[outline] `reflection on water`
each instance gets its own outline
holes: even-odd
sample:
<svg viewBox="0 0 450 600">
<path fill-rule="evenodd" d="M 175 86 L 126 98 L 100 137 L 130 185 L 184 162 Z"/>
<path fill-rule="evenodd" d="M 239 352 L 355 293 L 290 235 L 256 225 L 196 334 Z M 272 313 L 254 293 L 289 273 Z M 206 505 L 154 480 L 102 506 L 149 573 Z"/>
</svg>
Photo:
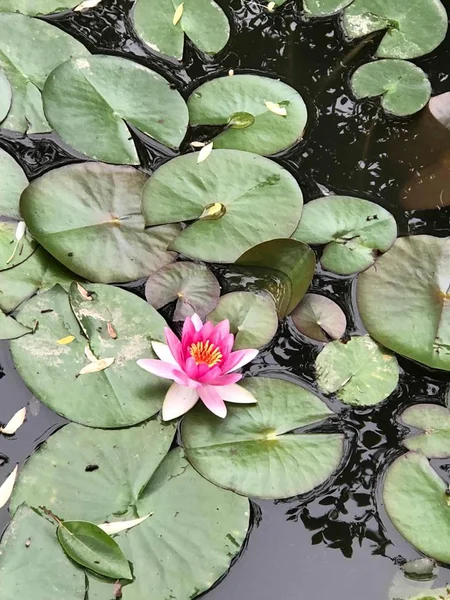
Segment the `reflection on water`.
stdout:
<svg viewBox="0 0 450 600">
<path fill-rule="evenodd" d="M 449 234 L 450 194 L 450 134 L 426 111 L 408 120 L 393 119 L 382 112 L 376 100 L 355 103 L 349 92 L 349 78 L 354 69 L 372 57 L 378 38 L 347 43 L 338 29 L 336 17 L 315 22 L 305 20 L 296 1 L 288 0 L 282 9 L 269 14 L 260 1 L 245 0 L 218 1 L 233 20 L 233 35 L 228 47 L 215 58 L 204 56 L 187 42 L 184 64 L 153 55 L 136 39 L 129 16 L 133 0 L 106 0 L 92 10 L 46 18 L 79 39 L 93 52 L 112 53 L 131 58 L 163 74 L 186 97 L 206 79 L 226 74 L 229 70 L 261 73 L 284 80 L 303 95 L 311 115 L 303 142 L 274 158 L 298 179 L 307 201 L 329 192 L 352 194 L 376 201 L 394 213 L 402 235 L 426 233 L 443 236 Z M 350 600 L 364 596 L 364 600 L 385 600 L 401 560 L 417 558 L 418 553 L 398 536 L 383 511 L 378 484 L 389 461 L 402 452 L 400 440 L 407 432 L 394 418 L 408 404 L 426 401 L 443 403 L 450 374 L 423 369 L 409 360 L 400 359 L 402 372 L 398 389 L 385 403 L 373 409 L 351 410 L 335 399 L 324 399 L 336 414 L 326 429 L 345 431 L 349 449 L 346 461 L 334 479 L 313 494 L 284 501 L 259 503 L 254 512 L 254 527 L 246 550 L 219 586 L 204 595 L 210 600 L 295 600 Z M 34 400 L 14 370 L 6 344 L 0 344 L 1 420 L 6 422 L 19 408 L 32 402 L 26 423 L 12 439 L 0 436 L 0 479 L 4 480 L 17 462 L 23 462 L 36 446 L 64 422 Z M 322 344 L 311 342 L 297 332 L 288 319 L 280 325 L 278 335 L 247 371 L 253 375 L 263 374 L 288 379 L 315 391 L 313 364 Z M 0 145 L 17 158 L 32 179 L 55 167 L 80 160 L 80 156 L 58 145 L 56 136 L 26 136 L 1 131 Z M 354 279 L 333 276 L 317 268 L 311 290 L 327 295 L 342 307 L 348 319 L 347 335 L 363 332 L 354 301 Z M 450 37 L 430 56 L 414 61 L 429 74 L 435 94 L 449 91 Z M 133 132 L 145 171 L 149 173 L 176 154 Z M 227 275 L 219 269 L 224 288 L 259 283 Z M 442 568 L 436 586 L 450 582 L 450 571 Z M 443 461 L 435 466 L 442 476 L 449 477 L 450 465 Z M 0 531 L 7 523 L 8 515 L 5 509 L 0 514 Z M 183 143 L 182 152 L 186 152 L 196 132 Z M 142 294 L 142 285 L 132 290 Z"/>
</svg>

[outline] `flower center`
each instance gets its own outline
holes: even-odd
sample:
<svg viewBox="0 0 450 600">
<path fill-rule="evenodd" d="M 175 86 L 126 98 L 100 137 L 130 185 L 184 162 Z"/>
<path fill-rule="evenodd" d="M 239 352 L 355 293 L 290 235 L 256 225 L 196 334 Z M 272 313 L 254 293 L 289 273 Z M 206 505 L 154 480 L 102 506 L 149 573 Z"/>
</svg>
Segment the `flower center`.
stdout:
<svg viewBox="0 0 450 600">
<path fill-rule="evenodd" d="M 215 346 L 208 340 L 205 342 L 199 342 L 191 344 L 189 348 L 189 353 L 194 359 L 197 365 L 202 364 L 206 364 L 208 367 L 212 367 L 218 363 L 222 360 L 222 354 L 219 348 Z"/>
</svg>

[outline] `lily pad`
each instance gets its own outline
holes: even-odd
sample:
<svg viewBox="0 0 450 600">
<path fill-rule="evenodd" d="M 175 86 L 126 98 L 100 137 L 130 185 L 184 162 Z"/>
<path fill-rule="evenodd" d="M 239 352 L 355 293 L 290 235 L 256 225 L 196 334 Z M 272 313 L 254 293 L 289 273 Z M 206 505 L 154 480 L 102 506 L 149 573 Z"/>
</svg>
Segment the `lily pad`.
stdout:
<svg viewBox="0 0 450 600">
<path fill-rule="evenodd" d="M 373 32 L 387 30 L 377 50 L 377 56 L 383 58 L 392 58 L 409 59 L 421 56 L 434 50 L 444 39 L 447 33 L 448 19 L 446 11 L 442 3 L 438 0 L 420 0 L 414 4 L 409 3 L 402 0 L 356 0 L 344 10 L 342 22 L 345 33 L 352 39 L 365 36 Z"/>
<path fill-rule="evenodd" d="M 446 408 L 442 406 L 430 404 L 419 404 L 408 408 L 401 414 L 401 419 L 404 424 L 424 431 L 423 433 L 411 435 L 402 441 L 408 450 L 419 450 L 429 458 L 445 458 L 450 457 L 450 411 Z"/>
<path fill-rule="evenodd" d="M 367 406 L 374 405 L 382 401 L 392 393 L 397 385 L 399 377 L 399 368 L 396 358 L 382 349 L 368 336 L 352 337 L 349 342 L 345 343 L 338 341 L 331 342 L 325 346 L 316 359 L 317 382 L 322 391 L 328 394 L 335 393 L 342 402 L 355 406 Z"/>
<path fill-rule="evenodd" d="M 434 118 L 440 122 L 443 126 L 450 130 L 450 92 L 445 92 L 447 93 L 440 94 L 430 99 L 428 107 L 430 111 Z"/>
<path fill-rule="evenodd" d="M 278 327 L 278 318 L 274 303 L 270 297 L 249 292 L 232 292 L 221 297 L 215 310 L 208 315 L 208 319 L 216 325 L 227 318 L 230 322 L 230 330 L 235 336 L 234 350 L 253 348 L 260 348 L 268 344 L 276 334 Z"/>
<path fill-rule="evenodd" d="M 47 291 L 56 284 L 60 284 L 67 292 L 71 283 L 76 279 L 76 275 L 67 270 L 41 247 L 39 247 L 28 259 L 15 268 L 0 272 L 0 309 L 8 313 L 17 308 L 22 302 L 30 297 L 37 292 Z"/>
<path fill-rule="evenodd" d="M 17 222 L 0 222 L 0 272 L 11 269 L 27 260 L 35 251 L 37 247 L 37 243 L 25 235 L 19 242 L 16 238 Z"/>
<path fill-rule="evenodd" d="M 249 504 L 247 499 L 214 486 L 201 477 L 187 462 L 180 447 L 166 455 L 175 432 L 175 425 L 150 421 L 142 426 L 110 432 L 90 429 L 71 424 L 50 438 L 29 460 L 20 474 L 12 500 L 14 507 L 26 499 L 31 506 L 45 505 L 56 514 L 80 518 L 96 523 L 151 515 L 144 522 L 130 530 L 119 533 L 115 539 L 128 559 L 133 563 L 135 581 L 123 587 L 123 600 L 140 600 L 149 597 L 155 600 L 164 600 L 171 596 L 175 600 L 186 600 L 206 590 L 228 570 L 231 561 L 239 551 L 245 538 L 249 522 Z M 89 599 L 112 598 L 112 584 L 91 580 Z M 97 470 L 86 472 L 87 465 L 97 465 Z"/>
<path fill-rule="evenodd" d="M 358 99 L 381 96 L 381 104 L 384 110 L 397 116 L 409 116 L 421 110 L 429 101 L 431 94 L 431 84 L 424 71 L 409 61 L 390 59 L 385 59 L 364 64 L 355 71 L 351 80 L 353 94 Z"/>
<path fill-rule="evenodd" d="M 15 339 L 27 334 L 31 333 L 31 329 L 20 324 L 13 318 L 4 314 L 4 312 L 0 310 L 0 340 L 8 340 Z"/>
<path fill-rule="evenodd" d="M 0 12 L 17 12 L 25 15 L 34 16 L 50 14 L 60 12 L 68 9 L 72 9 L 77 4 L 77 0 L 0 0 Z"/>
<path fill-rule="evenodd" d="M 409 237 L 399 238 L 390 251 L 379 259 L 375 266 L 359 276 L 357 287 L 357 301 L 360 314 L 364 325 L 372 337 L 386 347 L 400 354 L 434 368 L 450 370 L 450 332 L 449 328 L 450 316 L 450 239 L 420 235 Z"/>
<path fill-rule="evenodd" d="M 190 125 L 227 125 L 236 113 L 247 113 L 254 117 L 253 123 L 243 129 L 231 126 L 214 138 L 214 148 L 220 148 L 241 150 L 263 155 L 271 155 L 286 149 L 301 139 L 307 122 L 307 108 L 302 98 L 296 90 L 278 80 L 254 75 L 245 74 L 217 78 L 202 85 L 193 92 L 188 101 Z M 274 113 L 266 104 L 275 103 L 285 110 L 286 116 Z"/>
<path fill-rule="evenodd" d="M 389 468 L 384 481 L 383 494 L 383 502 L 389 517 L 399 533 L 418 550 L 427 556 L 435 559 L 444 563 L 450 563 L 450 548 L 448 542 L 450 534 L 450 521 L 448 517 L 450 509 L 448 497 L 446 494 L 447 486 L 430 465 L 426 457 L 422 453 L 411 452 L 398 458 Z"/>
<path fill-rule="evenodd" d="M 310 202 L 305 206 L 300 223 L 292 237 L 307 244 L 327 244 L 322 254 L 321 263 L 324 269 L 342 275 L 348 275 L 362 271 L 374 264 L 378 252 L 386 252 L 393 244 L 397 235 L 397 227 L 394 217 L 386 210 L 380 206 L 369 201 L 354 197 L 330 195 Z"/>
<path fill-rule="evenodd" d="M 304 9 L 307 15 L 313 17 L 320 17 L 332 15 L 339 12 L 353 2 L 353 0 L 304 0 Z"/>
<path fill-rule="evenodd" d="M 82 44 L 60 29 L 44 21 L 19 14 L 3 13 L 0 16 L 0 68 L 6 76 L 12 88 L 12 104 L 6 119 L 1 123 L 1 127 L 24 133 L 40 133 L 52 131 L 43 111 L 41 92 L 48 76 L 55 67 L 66 60 L 77 57 L 89 57 L 89 52 Z"/>
<path fill-rule="evenodd" d="M 177 0 L 138 0 L 135 5 L 133 19 L 136 31 L 145 44 L 155 51 L 181 60 L 183 55 L 184 41 L 185 34 L 197 48 L 209 54 L 215 54 L 224 48 L 228 41 L 230 34 L 230 27 L 227 16 L 218 4 L 212 0 L 186 0 L 182 2 Z M 177 10 L 181 12 L 180 18 L 174 18 Z"/>
<path fill-rule="evenodd" d="M 155 72 L 137 63 L 117 56 L 97 55 L 68 61 L 52 71 L 45 84 L 43 95 L 45 115 L 62 140 L 77 150 L 92 158 L 110 163 L 129 164 L 140 164 L 136 148 L 127 124 L 131 125 L 158 141 L 172 148 L 178 148 L 185 135 L 188 122 L 188 112 L 184 100 L 176 90 L 171 88 L 169 82 Z"/>
<path fill-rule="evenodd" d="M 347 324 L 346 316 L 338 304 L 326 297 L 318 294 L 306 294 L 306 295 L 291 315 L 295 326 L 301 333 L 312 339 L 322 342 L 327 342 L 331 339 L 338 340 L 343 337 Z"/>
<path fill-rule="evenodd" d="M 0 70 L 0 122 L 4 121 L 10 109 L 12 100 L 12 90 L 9 82 L 5 74 Z"/>
<path fill-rule="evenodd" d="M 40 516 L 33 510 L 25 505 L 19 507 L 3 537 L 0 546 L 0 575 L 2 583 L 2 600 L 16 600 L 20 599 L 47 600 L 80 600 L 84 598 L 85 588 L 85 575 L 83 571 L 74 567 L 72 563 L 59 546 L 56 536 L 56 527 L 45 518 Z M 27 547 L 27 540 L 31 541 Z"/>
<path fill-rule="evenodd" d="M 150 276 L 146 284 L 145 292 L 147 301 L 156 309 L 160 309 L 168 303 L 177 300 L 176 307 L 173 317 L 173 321 L 180 321 L 197 313 L 202 319 L 217 306 L 220 295 L 220 286 L 215 276 L 206 266 L 187 262 L 178 262 L 162 268 Z"/>
<path fill-rule="evenodd" d="M 92 300 L 84 300 L 75 283 L 69 297 L 59 285 L 48 292 L 36 296 L 22 306 L 16 318 L 22 324 L 35 330 L 34 334 L 11 342 L 11 350 L 16 369 L 35 396 L 53 410 L 69 419 L 91 427 L 117 428 L 139 423 L 155 414 L 161 407 L 168 385 L 164 380 L 150 375 L 138 367 L 136 360 L 140 358 L 156 358 L 151 348 L 151 340 L 163 341 L 164 319 L 150 306 L 134 294 L 112 286 L 90 285 L 86 288 L 93 294 Z M 101 371 L 80 376 L 80 371 L 90 363 L 84 352 L 88 344 L 96 359 L 113 358 L 112 365 Z M 74 340 L 67 344 L 58 344 L 58 340 L 73 336 Z M 117 338 L 112 338 L 109 332 L 108 322 L 114 329 Z"/>
<path fill-rule="evenodd" d="M 283 288 L 274 298 L 281 319 L 291 313 L 306 293 L 311 283 L 315 271 L 316 259 L 313 250 L 303 243 L 290 239 L 277 239 L 262 243 L 252 248 L 239 257 L 235 264 L 255 268 L 257 273 L 260 277 L 265 270 L 267 275 L 274 274 L 273 280 L 283 281 Z"/>
<path fill-rule="evenodd" d="M 196 153 L 178 157 L 165 164 L 155 172 L 145 186 L 143 194 L 143 210 L 147 225 L 193 221 L 171 244 L 170 249 L 183 253 L 191 258 L 212 262 L 231 263 L 238 259 L 243 253 L 259 243 L 281 237 L 290 237 L 299 222 L 303 203 L 302 193 L 295 179 L 285 170 L 274 162 L 250 153 L 233 150 L 214 150 L 206 160 L 198 164 Z M 221 208 L 211 215 L 208 210 L 212 205 Z"/>
<path fill-rule="evenodd" d="M 32 235 L 59 261 L 68 268 L 87 279 L 106 283 L 134 281 L 145 276 L 176 259 L 176 253 L 167 251 L 168 245 L 180 230 L 178 224 L 146 229 L 141 209 L 141 197 L 146 178 L 144 174 L 130 167 L 91 163 L 80 163 L 53 170 L 34 181 L 23 193 L 21 201 L 21 211 Z"/>
<path fill-rule="evenodd" d="M 19 208 L 20 196 L 23 191 L 28 185 L 28 180 L 19 164 L 9 154 L 0 148 L 0 216 L 18 220 L 21 219 Z M 0 99 L 1 97 L 1 86 L 0 88 Z"/>
<path fill-rule="evenodd" d="M 247 496 L 263 498 L 284 498 L 308 492 L 327 481 L 341 463 L 344 451 L 344 437 L 339 434 L 297 434 L 289 433 L 296 429 L 319 422 L 333 414 L 323 402 L 309 391 L 283 380 L 259 377 L 245 380 L 240 384 L 254 395 L 258 403 L 254 405 L 230 405 L 227 419 L 219 423 L 219 419 L 200 406 L 196 407 L 185 416 L 182 423 L 182 437 L 188 460 L 205 477 L 215 484 Z"/>
</svg>

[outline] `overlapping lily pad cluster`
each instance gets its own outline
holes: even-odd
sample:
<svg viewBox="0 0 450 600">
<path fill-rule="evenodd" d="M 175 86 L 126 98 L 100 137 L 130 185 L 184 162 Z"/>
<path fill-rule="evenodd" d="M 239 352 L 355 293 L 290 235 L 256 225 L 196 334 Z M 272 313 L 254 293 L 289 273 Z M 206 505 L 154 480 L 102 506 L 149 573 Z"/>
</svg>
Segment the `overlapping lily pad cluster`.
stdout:
<svg viewBox="0 0 450 600">
<path fill-rule="evenodd" d="M 189 598 L 206 590 L 225 573 L 245 542 L 250 516 L 249 498 L 284 498 L 306 493 L 327 483 L 345 461 L 346 445 L 342 432 L 320 433 L 307 429 L 333 415 L 326 403 L 310 390 L 280 379 L 262 376 L 246 378 L 241 385 L 257 399 L 257 404 L 232 405 L 224 422 L 198 405 L 181 421 L 181 446 L 175 444 L 176 423 L 161 421 L 159 414 L 169 383 L 138 368 L 138 359 L 156 359 L 151 342 L 162 342 L 165 320 L 158 311 L 172 302 L 174 323 L 196 314 L 216 324 L 228 318 L 237 349 L 262 348 L 273 340 L 280 320 L 290 315 L 293 332 L 317 346 L 316 372 L 319 391 L 355 408 L 374 405 L 388 398 L 398 385 L 399 369 L 394 352 L 436 369 L 450 371 L 450 239 L 422 235 L 397 239 L 396 219 L 383 207 L 363 198 L 331 195 L 304 203 L 297 179 L 269 157 L 301 141 L 307 122 L 307 107 L 297 91 L 277 80 L 243 73 L 214 79 L 195 88 L 187 102 L 160 74 L 125 58 L 91 53 L 72 37 L 34 15 L 72 8 L 71 3 L 45 1 L 12 3 L 0 0 L 0 12 L 0 19 L 1 127 L 29 133 L 54 131 L 76 151 L 91 159 L 52 170 L 30 183 L 21 168 L 7 152 L 0 151 L 0 338 L 10 340 L 14 365 L 36 398 L 72 422 L 52 437 L 33 455 L 20 473 L 11 501 L 13 520 L 1 544 L 0 571 L 3 599 L 105 600 L 120 592 L 125 600 Z M 385 506 L 395 526 L 422 552 L 449 563 L 446 487 L 426 459 L 450 455 L 447 409 L 417 406 L 403 416 L 404 422 L 433 434 L 407 438 L 409 452 L 389 467 L 384 487 Z M 304 7 L 314 17 L 342 11 L 344 27 L 351 38 L 388 28 L 377 54 L 390 62 L 383 103 L 392 111 L 398 100 L 391 87 L 392 70 L 413 68 L 398 61 L 431 51 L 445 36 L 442 7 L 437 0 L 421 0 L 431 34 L 422 40 L 416 25 L 393 0 L 315 1 L 309 0 Z M 136 31 L 152 50 L 181 60 L 185 34 L 203 52 L 217 53 L 228 41 L 229 23 L 221 8 L 208 0 L 163 1 L 137 0 L 133 15 Z M 348 337 L 344 309 L 322 294 L 308 293 L 318 255 L 321 268 L 339 277 L 353 277 L 359 313 L 369 335 Z M 191 127 L 213 128 L 212 145 L 192 139 L 192 148 L 162 165 L 149 177 L 141 171 L 136 139 L 145 135 L 176 151 Z M 221 295 L 217 262 L 240 282 L 236 290 Z M 364 76 L 384 82 L 384 74 L 361 72 L 352 78 L 356 95 L 364 96 Z M 116 285 L 144 279 L 146 300 Z M 360 69 L 385 69 L 381 60 Z M 419 516 L 425 505 L 428 519 Z"/>
</svg>

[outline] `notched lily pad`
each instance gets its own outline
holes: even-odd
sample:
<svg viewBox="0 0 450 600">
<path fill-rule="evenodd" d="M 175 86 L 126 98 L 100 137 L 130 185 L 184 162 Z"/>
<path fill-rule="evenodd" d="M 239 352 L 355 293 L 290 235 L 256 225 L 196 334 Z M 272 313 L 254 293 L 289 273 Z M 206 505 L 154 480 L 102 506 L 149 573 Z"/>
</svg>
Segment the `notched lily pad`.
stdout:
<svg viewBox="0 0 450 600">
<path fill-rule="evenodd" d="M 173 317 L 173 321 L 180 321 L 197 313 L 202 319 L 217 306 L 220 295 L 220 286 L 215 276 L 206 266 L 187 262 L 177 262 L 162 268 L 150 276 L 146 284 L 145 293 L 147 301 L 157 310 L 169 303 L 176 300 L 176 307 Z"/>
<path fill-rule="evenodd" d="M 359 276 L 357 287 L 357 301 L 360 314 L 364 325 L 372 337 L 384 346 L 400 354 L 434 368 L 450 370 L 450 238 L 440 238 L 424 235 L 399 238 L 389 252 L 380 258 L 374 266 Z"/>
<path fill-rule="evenodd" d="M 17 315 L 18 322 L 34 330 L 33 335 L 13 341 L 11 345 L 12 356 L 17 370 L 31 391 L 47 406 L 69 419 L 91 427 L 117 428 L 139 423 L 155 414 L 160 408 L 168 387 L 166 381 L 148 374 L 137 366 L 136 360 L 142 358 L 156 358 L 151 347 L 151 340 L 163 341 L 164 319 L 147 303 L 131 293 L 115 287 L 102 285 L 89 285 L 87 290 L 93 294 L 93 299 L 87 300 L 82 297 L 74 283 L 69 295 L 58 285 L 48 292 L 36 296 L 22 306 Z M 114 362 L 106 369 L 84 375 L 79 375 L 81 370 L 90 363 L 85 353 L 87 346 L 93 354 L 94 359 L 114 358 Z M 107 323 L 112 324 L 117 335 L 116 340 L 110 337 Z M 69 335 L 75 339 L 69 344 L 57 343 Z"/>
<path fill-rule="evenodd" d="M 310 392 L 296 385 L 282 380 L 259 377 L 245 380 L 240 384 L 254 395 L 258 403 L 254 405 L 230 405 L 227 419 L 219 423 L 219 419 L 200 406 L 196 407 L 186 415 L 182 423 L 182 437 L 188 459 L 201 474 L 215 484 L 247 496 L 263 498 L 284 498 L 308 492 L 327 481 L 341 463 L 344 452 L 344 437 L 339 434 L 299 434 L 289 433 L 298 428 L 319 422 L 333 414 L 324 403 Z"/>
<path fill-rule="evenodd" d="M 156 225 L 186 221 L 194 221 L 176 237 L 169 248 L 192 258 L 212 262 L 231 263 L 238 259 L 243 253 L 259 243 L 280 237 L 290 237 L 299 221 L 303 203 L 302 193 L 296 181 L 288 172 L 272 161 L 250 153 L 233 150 L 213 150 L 208 159 L 198 164 L 196 154 L 185 155 L 174 159 L 157 169 L 145 186 L 143 194 L 143 210 L 147 225 Z M 203 212 L 213 204 L 219 204 L 223 207 L 215 212 L 216 218 L 205 218 Z"/>
<path fill-rule="evenodd" d="M 342 275 L 348 275 L 365 270 L 373 264 L 379 252 L 386 252 L 393 244 L 397 235 L 397 227 L 394 217 L 386 210 L 380 206 L 369 201 L 354 197 L 330 195 L 310 202 L 305 206 L 299 225 L 292 237 L 307 244 L 327 244 L 322 254 L 321 263 L 324 269 Z"/>
<path fill-rule="evenodd" d="M 410 450 L 420 451 L 429 458 L 445 458 L 450 457 L 450 412 L 447 407 L 431 404 L 419 404 L 408 408 L 401 414 L 401 421 L 406 425 L 423 431 L 423 433 L 414 434 L 409 436 L 403 440 L 403 444 Z"/>
<path fill-rule="evenodd" d="M 286 149 L 302 138 L 307 120 L 307 109 L 303 100 L 296 90 L 278 80 L 254 75 L 243 74 L 218 78 L 203 84 L 192 93 L 188 101 L 190 125 L 228 126 L 225 130 L 214 138 L 214 147 L 218 149 L 223 148 L 241 150 L 263 155 L 271 155 Z M 247 114 L 254 119 L 247 118 L 246 127 L 239 127 L 232 124 L 238 114 Z M 270 108 L 271 104 L 279 105 L 283 114 L 277 114 Z"/>
<path fill-rule="evenodd" d="M 274 303 L 270 297 L 249 292 L 231 292 L 221 297 L 215 310 L 208 315 L 208 319 L 216 324 L 226 319 L 230 320 L 230 330 L 235 336 L 234 349 L 259 348 L 268 344 L 276 334 L 278 327 L 278 318 Z"/>
<path fill-rule="evenodd" d="M 117 56 L 97 55 L 68 61 L 52 71 L 45 83 L 43 98 L 46 117 L 60 137 L 75 149 L 92 158 L 110 163 L 127 164 L 140 164 L 136 148 L 127 124 L 134 126 L 140 131 L 171 148 L 178 148 L 185 135 L 188 122 L 188 112 L 184 100 L 176 90 L 171 88 L 169 82 L 155 72 L 137 63 Z"/>
<path fill-rule="evenodd" d="M 222 50 L 227 43 L 230 35 L 230 27 L 227 16 L 219 5 L 212 0 L 151 0 L 137 0 L 134 9 L 133 19 L 135 28 L 139 36 L 148 47 L 157 52 L 181 60 L 183 55 L 184 39 L 185 34 L 197 48 L 209 54 L 215 54 Z"/>
<path fill-rule="evenodd" d="M 355 406 L 367 406 L 376 404 L 382 401 L 392 393 L 397 385 L 399 377 L 399 369 L 396 357 L 385 351 L 368 336 L 352 337 L 346 344 L 339 341 L 331 342 L 325 346 L 316 359 L 317 382 L 322 391 L 328 394 L 335 393 L 342 402 Z"/>
<path fill-rule="evenodd" d="M 381 106 L 388 112 L 398 116 L 409 116 L 421 110 L 429 101 L 431 94 L 431 84 L 424 71 L 409 61 L 390 59 L 371 62 L 363 65 L 356 70 L 352 76 L 351 83 L 353 93 L 357 99 L 381 96 Z"/>
<path fill-rule="evenodd" d="M 338 340 L 343 337 L 347 324 L 346 316 L 338 304 L 326 297 L 318 294 L 307 294 L 291 314 L 294 325 L 300 332 L 310 338 L 320 342 L 327 342 L 331 339 Z"/>
<path fill-rule="evenodd" d="M 147 179 L 145 175 L 131 167 L 114 166 L 100 163 L 81 163 L 52 170 L 36 180 L 26 189 L 21 198 L 21 211 L 34 238 L 59 261 L 74 272 L 90 280 L 107 283 L 133 281 L 148 275 L 176 258 L 176 253 L 167 251 L 167 247 L 180 230 L 179 226 L 174 224 L 146 229 L 141 209 L 142 190 Z"/>
<path fill-rule="evenodd" d="M 30 333 L 32 331 L 30 328 L 26 327 L 19 323 L 13 318 L 11 316 L 7 316 L 4 312 L 0 310 L 0 340 L 10 340 L 18 338 Z"/>
</svg>

